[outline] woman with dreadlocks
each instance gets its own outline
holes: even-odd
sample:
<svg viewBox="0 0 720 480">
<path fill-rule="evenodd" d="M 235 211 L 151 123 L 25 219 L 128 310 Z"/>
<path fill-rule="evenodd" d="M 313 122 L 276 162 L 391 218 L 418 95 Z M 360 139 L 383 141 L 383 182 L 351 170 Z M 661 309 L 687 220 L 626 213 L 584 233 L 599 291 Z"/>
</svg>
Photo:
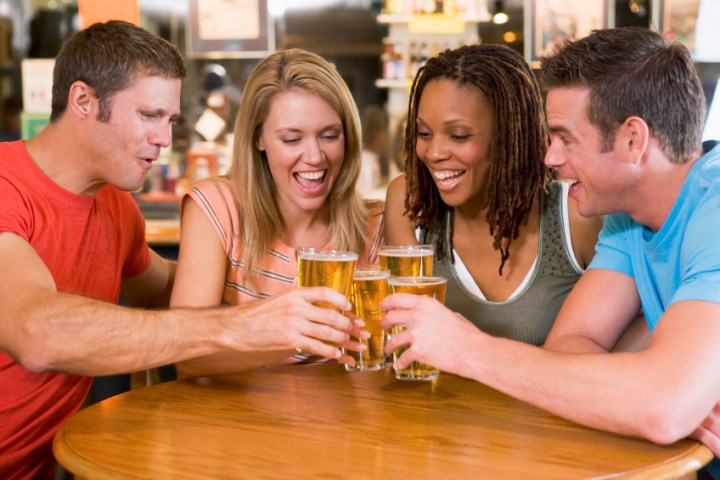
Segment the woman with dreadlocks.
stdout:
<svg viewBox="0 0 720 480">
<path fill-rule="evenodd" d="M 411 89 L 403 152 L 406 159 L 405 174 L 398 177 L 389 185 L 386 202 L 386 244 L 431 243 L 435 245 L 434 274 L 448 278 L 445 306 L 465 317 L 486 333 L 539 345 L 544 342 L 563 301 L 591 259 L 602 218 L 586 219 L 579 216 L 562 185 L 551 180 L 543 162 L 549 138 L 546 128 L 540 90 L 532 72 L 520 54 L 502 45 L 469 45 L 444 52 L 428 60 L 418 73 Z"/>
</svg>

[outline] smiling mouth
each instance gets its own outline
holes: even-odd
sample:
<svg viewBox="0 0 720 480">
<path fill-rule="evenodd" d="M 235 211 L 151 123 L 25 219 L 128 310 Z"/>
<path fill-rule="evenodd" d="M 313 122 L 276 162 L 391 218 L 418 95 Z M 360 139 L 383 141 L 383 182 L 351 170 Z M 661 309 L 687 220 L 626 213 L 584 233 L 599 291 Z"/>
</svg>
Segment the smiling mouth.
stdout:
<svg viewBox="0 0 720 480">
<path fill-rule="evenodd" d="M 451 186 L 457 183 L 460 179 L 466 172 L 466 170 L 444 170 L 442 171 L 433 171 L 432 174 L 438 186 L 442 186 L 447 187 Z"/>
<path fill-rule="evenodd" d="M 299 188 L 307 194 L 311 194 L 313 195 L 323 191 L 327 179 L 328 169 L 321 170 L 298 172 L 294 172 L 293 176 Z"/>
<path fill-rule="evenodd" d="M 295 172 L 294 175 L 296 178 L 301 179 L 307 181 L 315 182 L 319 181 L 322 182 L 328 170 L 320 170 L 322 171 L 304 172 Z"/>
</svg>

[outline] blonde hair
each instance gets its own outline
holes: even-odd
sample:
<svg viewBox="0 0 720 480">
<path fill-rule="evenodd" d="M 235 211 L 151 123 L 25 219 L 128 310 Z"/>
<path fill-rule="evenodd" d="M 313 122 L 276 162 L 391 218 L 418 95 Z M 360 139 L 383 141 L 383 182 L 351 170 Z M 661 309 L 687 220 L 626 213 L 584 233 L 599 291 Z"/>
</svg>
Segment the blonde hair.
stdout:
<svg viewBox="0 0 720 480">
<path fill-rule="evenodd" d="M 341 168 L 327 199 L 330 215 L 331 240 L 335 249 L 359 252 L 366 241 L 365 233 L 368 222 L 367 209 L 355 188 L 361 165 L 361 135 L 359 114 L 353 98 L 345 82 L 332 65 L 320 56 L 300 49 L 290 49 L 275 52 L 259 63 L 248 78 L 235 122 L 233 161 L 229 174 L 230 181 L 234 189 L 242 222 L 241 234 L 245 249 L 245 266 L 247 282 L 252 285 L 256 269 L 262 257 L 287 227 L 280 213 L 275 187 L 265 154 L 258 149 L 258 139 L 264 122 L 268 116 L 273 98 L 279 93 L 294 89 L 300 89 L 314 93 L 327 101 L 338 114 L 344 127 L 345 153 Z"/>
</svg>

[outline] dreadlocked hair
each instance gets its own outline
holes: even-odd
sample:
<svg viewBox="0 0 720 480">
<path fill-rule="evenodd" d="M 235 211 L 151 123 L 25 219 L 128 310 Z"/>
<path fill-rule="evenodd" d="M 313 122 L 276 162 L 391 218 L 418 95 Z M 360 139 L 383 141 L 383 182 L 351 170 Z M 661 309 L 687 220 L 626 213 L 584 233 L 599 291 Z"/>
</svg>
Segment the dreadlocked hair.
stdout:
<svg viewBox="0 0 720 480">
<path fill-rule="evenodd" d="M 475 87 L 485 96 L 494 113 L 491 153 L 493 160 L 488 187 L 484 193 L 482 207 L 488 209 L 486 218 L 490 226 L 490 233 L 494 238 L 493 247 L 500 252 L 499 275 L 510 255 L 511 241 L 518 237 L 520 226 L 527 224 L 533 201 L 549 179 L 549 172 L 543 162 L 549 139 L 546 127 L 541 93 L 537 80 L 522 56 L 510 48 L 500 45 L 482 45 L 469 45 L 445 51 L 432 58 L 419 70 L 411 88 L 403 149 L 406 160 L 406 185 L 405 212 L 423 232 L 422 242 L 429 242 L 429 231 L 438 231 L 435 241 L 436 254 L 439 260 L 447 260 L 445 238 L 452 239 L 453 217 L 449 223 L 451 230 L 447 236 L 445 218 L 447 214 L 453 215 L 452 208 L 444 203 L 429 171 L 418 158 L 416 152 L 418 106 L 425 86 L 433 80 L 450 79 L 463 88 Z"/>
</svg>

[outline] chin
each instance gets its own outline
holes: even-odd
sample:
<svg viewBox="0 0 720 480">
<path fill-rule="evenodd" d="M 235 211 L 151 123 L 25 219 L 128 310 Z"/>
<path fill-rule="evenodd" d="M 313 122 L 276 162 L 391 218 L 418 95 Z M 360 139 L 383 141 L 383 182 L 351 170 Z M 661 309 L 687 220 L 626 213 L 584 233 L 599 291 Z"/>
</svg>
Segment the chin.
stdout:
<svg viewBox="0 0 720 480">
<path fill-rule="evenodd" d="M 443 202 L 448 206 L 453 208 L 461 206 L 468 201 L 467 197 L 461 195 L 456 192 L 449 193 L 443 192 L 439 192 L 440 197 Z"/>
</svg>

